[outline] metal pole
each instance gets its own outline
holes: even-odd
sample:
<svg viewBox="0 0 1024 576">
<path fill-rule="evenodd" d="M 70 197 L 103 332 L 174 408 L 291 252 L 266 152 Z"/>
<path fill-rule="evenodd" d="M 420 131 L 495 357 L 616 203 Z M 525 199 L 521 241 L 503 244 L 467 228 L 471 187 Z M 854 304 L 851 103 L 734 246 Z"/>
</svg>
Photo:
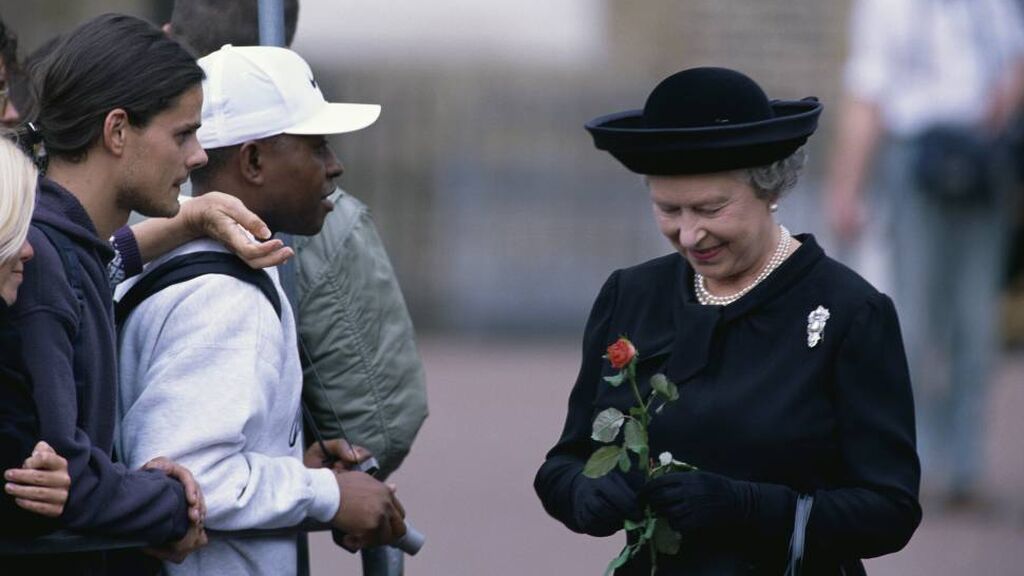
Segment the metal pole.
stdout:
<svg viewBox="0 0 1024 576">
<path fill-rule="evenodd" d="M 259 28 L 260 45 L 286 47 L 285 41 L 284 8 L 282 0 L 258 0 Z M 362 551 L 362 562 L 364 575 L 383 576 L 399 576 L 404 573 L 404 556 L 401 551 L 386 546 Z M 297 287 L 297 272 L 294 258 L 278 267 L 282 288 L 290 302 L 297 323 L 298 310 Z M 308 541 L 306 534 L 302 532 L 299 536 L 298 576 L 308 576 L 310 572 Z M 278 237 L 282 239 L 287 246 L 294 246 L 291 235 L 279 233 Z"/>
<path fill-rule="evenodd" d="M 258 21 L 260 45 L 286 47 L 285 40 L 284 9 L 283 0 L 258 0 Z M 282 288 L 290 304 L 296 319 L 298 314 L 297 281 L 297 274 L 295 264 L 292 259 L 278 267 L 279 277 Z M 300 533 L 297 537 L 297 576 L 310 576 L 310 566 L 308 536 L 304 533 Z M 294 243 L 291 235 L 285 234 L 277 235 L 287 246 L 293 247 Z"/>
<path fill-rule="evenodd" d="M 282 0 L 258 0 L 259 30 L 260 44 L 266 46 L 274 46 L 285 47 L 284 7 Z"/>
<path fill-rule="evenodd" d="M 259 36 L 261 45 L 285 47 L 284 5 L 282 0 L 258 0 Z M 290 304 L 296 319 L 298 314 L 297 283 L 297 273 L 294 258 L 277 267 L 282 288 Z M 293 247 L 294 245 L 291 235 L 287 234 L 277 234 L 286 246 Z"/>
</svg>

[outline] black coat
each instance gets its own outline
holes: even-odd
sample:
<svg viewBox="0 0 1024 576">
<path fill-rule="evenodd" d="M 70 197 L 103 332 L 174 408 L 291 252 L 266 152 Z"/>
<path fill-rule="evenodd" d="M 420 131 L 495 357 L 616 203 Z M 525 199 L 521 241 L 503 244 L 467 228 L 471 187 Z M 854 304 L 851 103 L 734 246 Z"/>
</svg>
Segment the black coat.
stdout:
<svg viewBox="0 0 1024 576">
<path fill-rule="evenodd" d="M 782 574 L 798 493 L 813 493 L 815 500 L 807 531 L 804 574 L 858 574 L 864 571 L 858 559 L 896 552 L 906 544 L 922 518 L 917 498 L 920 470 L 915 447 L 913 405 L 909 377 L 897 318 L 891 300 L 844 266 L 827 257 L 809 234 L 798 237 L 804 244 L 761 284 L 731 306 L 701 306 L 693 294 L 693 270 L 681 256 L 673 254 L 613 273 L 600 292 L 587 323 L 580 373 L 572 392 L 564 432 L 536 476 L 535 487 L 547 511 L 575 531 L 572 498 L 575 479 L 598 444 L 590 439 L 593 416 L 611 405 L 624 411 L 634 404 L 628 385 L 614 388 L 601 381 L 614 372 L 602 357 L 607 346 L 623 334 L 632 340 L 638 351 L 638 380 L 643 389 L 652 373 L 662 372 L 679 385 L 680 398 L 652 419 L 651 454 L 670 451 L 674 457 L 707 471 L 760 484 L 755 535 L 736 531 L 688 535 L 678 556 L 659 560 L 659 574 L 714 574 L 702 566 L 718 557 L 731 558 L 752 574 Z M 808 314 L 820 305 L 831 311 L 820 343 L 808 347 Z M 649 574 L 644 553 L 639 560 L 623 568 L 617 574 Z"/>
<path fill-rule="evenodd" d="M 32 451 L 39 438 L 37 415 L 32 396 L 31 384 L 23 365 L 20 343 L 16 332 L 10 322 L 7 304 L 0 298 L 0 473 L 9 468 L 19 468 Z M 6 492 L 0 489 L 0 536 L 5 538 L 34 536 L 56 528 L 56 522 L 20 508 Z"/>
</svg>

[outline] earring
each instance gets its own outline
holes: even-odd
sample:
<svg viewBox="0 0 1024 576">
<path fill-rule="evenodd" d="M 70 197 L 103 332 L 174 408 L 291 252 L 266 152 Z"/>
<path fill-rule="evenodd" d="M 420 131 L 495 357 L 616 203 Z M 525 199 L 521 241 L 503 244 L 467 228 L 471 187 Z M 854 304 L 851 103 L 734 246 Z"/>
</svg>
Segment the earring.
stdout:
<svg viewBox="0 0 1024 576">
<path fill-rule="evenodd" d="M 769 208 L 770 212 L 774 213 L 777 212 L 778 208 L 778 203 L 774 202 L 773 202 L 769 204 Z"/>
</svg>

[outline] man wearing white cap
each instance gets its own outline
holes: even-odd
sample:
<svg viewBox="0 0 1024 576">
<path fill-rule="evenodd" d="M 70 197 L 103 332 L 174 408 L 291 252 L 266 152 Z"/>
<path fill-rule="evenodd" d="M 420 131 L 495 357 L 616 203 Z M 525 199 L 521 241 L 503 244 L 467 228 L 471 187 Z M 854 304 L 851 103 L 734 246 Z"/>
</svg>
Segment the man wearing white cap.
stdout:
<svg viewBox="0 0 1024 576">
<path fill-rule="evenodd" d="M 162 287 L 121 313 L 120 453 L 128 465 L 149 460 L 152 453 L 168 456 L 191 469 L 206 495 L 208 529 L 237 530 L 291 526 L 308 519 L 329 523 L 346 533 L 349 545 L 366 546 L 393 542 L 404 534 L 403 511 L 391 488 L 365 474 L 319 467 L 327 456 L 317 444 L 303 455 L 300 406 L 302 379 L 293 314 L 273 268 L 268 270 L 271 289 L 224 273 L 207 274 Z M 309 66 L 296 54 L 282 47 L 224 47 L 198 61 L 206 74 L 200 140 L 211 161 L 201 172 L 192 172 L 194 195 L 220 189 L 239 198 L 274 230 L 301 235 L 317 234 L 332 206 L 327 197 L 335 189 L 332 180 L 344 171 L 323 136 L 354 131 L 370 126 L 381 113 L 378 105 L 326 103 Z M 165 564 L 169 574 L 295 574 L 296 548 L 294 536 L 234 539 L 217 539 L 179 565 Z M 171 265 L 225 251 L 215 242 L 198 239 L 153 262 L 141 277 L 118 288 L 122 305 Z M 362 456 L 342 441 L 331 441 L 325 447 L 345 464 L 352 464 Z"/>
</svg>

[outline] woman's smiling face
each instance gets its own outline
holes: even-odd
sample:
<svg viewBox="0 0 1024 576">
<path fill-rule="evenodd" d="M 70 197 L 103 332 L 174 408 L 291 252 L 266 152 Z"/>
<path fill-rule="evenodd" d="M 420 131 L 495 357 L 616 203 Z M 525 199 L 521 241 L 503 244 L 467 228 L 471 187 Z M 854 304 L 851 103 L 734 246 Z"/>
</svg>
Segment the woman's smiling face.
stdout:
<svg viewBox="0 0 1024 576">
<path fill-rule="evenodd" d="M 722 291 L 738 290 L 753 281 L 767 263 L 776 247 L 778 232 L 767 200 L 759 198 L 752 187 L 736 172 L 675 176 L 649 176 L 647 180 L 656 221 L 662 233 L 695 270 L 707 279 L 710 288 Z"/>
</svg>

